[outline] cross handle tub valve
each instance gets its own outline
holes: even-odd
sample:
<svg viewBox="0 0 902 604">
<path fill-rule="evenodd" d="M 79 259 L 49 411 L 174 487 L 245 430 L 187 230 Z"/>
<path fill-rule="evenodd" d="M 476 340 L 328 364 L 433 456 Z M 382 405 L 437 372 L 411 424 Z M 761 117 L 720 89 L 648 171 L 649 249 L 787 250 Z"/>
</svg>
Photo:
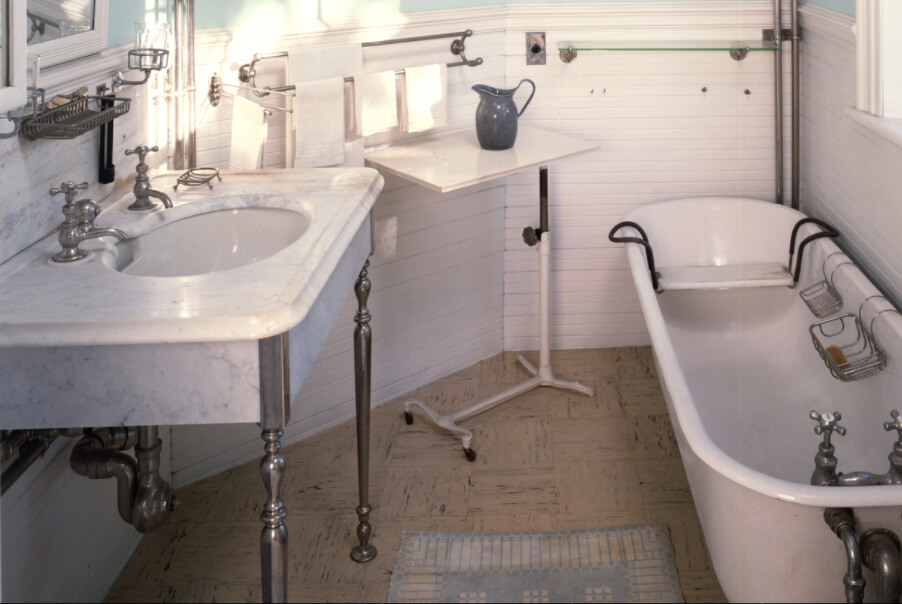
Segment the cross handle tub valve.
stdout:
<svg viewBox="0 0 902 604">
<path fill-rule="evenodd" d="M 836 469 L 838 462 L 834 454 L 834 448 L 831 442 L 831 436 L 834 431 L 843 437 L 846 433 L 846 428 L 837 424 L 842 418 L 840 412 L 828 413 L 820 413 L 813 410 L 808 414 L 811 419 L 817 421 L 818 425 L 814 428 L 814 432 L 819 435 L 823 435 L 824 440 L 819 446 L 818 452 L 815 457 L 815 468 L 811 477 L 811 484 L 817 486 L 828 486 L 836 483 L 837 477 Z"/>
</svg>

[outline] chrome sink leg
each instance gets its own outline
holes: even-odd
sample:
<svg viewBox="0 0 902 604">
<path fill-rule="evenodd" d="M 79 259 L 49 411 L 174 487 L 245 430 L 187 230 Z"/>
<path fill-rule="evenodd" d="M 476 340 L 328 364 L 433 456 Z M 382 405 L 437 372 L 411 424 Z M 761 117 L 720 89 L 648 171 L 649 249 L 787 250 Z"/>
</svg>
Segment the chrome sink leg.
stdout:
<svg viewBox="0 0 902 604">
<path fill-rule="evenodd" d="M 368 490 L 371 372 L 371 349 L 372 331 L 370 325 L 371 315 L 366 305 L 371 288 L 371 284 L 367 272 L 370 260 L 366 260 L 354 287 L 359 306 L 354 318 L 356 325 L 354 333 L 355 385 L 356 410 L 359 506 L 355 509 L 359 519 L 357 534 L 360 544 L 351 549 L 351 558 L 357 562 L 366 562 L 373 559 L 377 553 L 376 547 L 369 543 L 372 531 L 368 518 L 373 508 L 368 502 Z"/>
<path fill-rule="evenodd" d="M 260 470 L 264 485 L 267 491 L 267 501 L 261 514 L 261 520 L 265 524 L 261 536 L 262 574 L 263 580 L 263 602 L 287 602 L 287 529 L 284 523 L 287 513 L 279 495 L 279 489 L 286 463 L 280 452 L 280 440 L 283 430 L 263 430 L 262 435 L 265 445 L 266 454 L 261 462 Z"/>
<path fill-rule="evenodd" d="M 290 407 L 290 398 L 288 359 L 288 332 L 259 341 L 259 352 L 262 438 L 265 443 L 265 453 L 260 466 L 261 477 L 267 492 L 267 499 L 261 514 L 261 520 L 264 525 L 261 536 L 261 559 L 263 598 L 264 602 L 287 602 L 287 559 L 288 533 L 284 522 L 287 512 L 280 497 L 280 485 L 287 464 L 280 452 L 280 439 L 289 419 Z"/>
</svg>

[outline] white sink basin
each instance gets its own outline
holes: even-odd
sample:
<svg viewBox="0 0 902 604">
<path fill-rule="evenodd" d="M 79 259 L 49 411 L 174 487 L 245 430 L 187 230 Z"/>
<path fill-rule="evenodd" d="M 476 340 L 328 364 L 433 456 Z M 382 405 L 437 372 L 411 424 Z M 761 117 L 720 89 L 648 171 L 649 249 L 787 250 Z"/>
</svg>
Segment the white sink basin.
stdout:
<svg viewBox="0 0 902 604">
<path fill-rule="evenodd" d="M 215 211 L 193 216 L 167 224 L 139 237 L 118 243 L 117 271 L 137 276 L 172 277 L 199 275 L 241 267 L 266 259 L 298 240 L 310 226 L 310 217 L 295 211 L 277 208 L 255 207 Z"/>
</svg>

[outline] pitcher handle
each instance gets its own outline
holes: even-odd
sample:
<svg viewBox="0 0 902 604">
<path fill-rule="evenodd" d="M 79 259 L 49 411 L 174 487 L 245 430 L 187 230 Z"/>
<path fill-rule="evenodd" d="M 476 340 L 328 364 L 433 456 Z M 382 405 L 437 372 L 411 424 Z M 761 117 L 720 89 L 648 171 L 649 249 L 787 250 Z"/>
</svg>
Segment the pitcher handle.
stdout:
<svg viewBox="0 0 902 604">
<path fill-rule="evenodd" d="M 515 93 L 524 82 L 528 82 L 532 87 L 532 92 L 529 96 L 527 100 L 519 111 L 517 115 L 521 116 L 529 104 L 533 97 L 536 91 L 536 87 L 533 81 L 529 79 L 522 79 L 518 85 L 514 90 Z"/>
</svg>

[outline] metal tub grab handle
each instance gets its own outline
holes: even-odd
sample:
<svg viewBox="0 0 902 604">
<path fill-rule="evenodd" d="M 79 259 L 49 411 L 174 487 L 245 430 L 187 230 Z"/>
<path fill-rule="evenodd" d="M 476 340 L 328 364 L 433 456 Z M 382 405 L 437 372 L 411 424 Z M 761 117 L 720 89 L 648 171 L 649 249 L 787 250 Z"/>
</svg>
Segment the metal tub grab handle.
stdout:
<svg viewBox="0 0 902 604">
<path fill-rule="evenodd" d="M 653 288 L 656 293 L 661 293 L 658 282 L 658 274 L 655 269 L 654 255 L 646 233 L 637 223 L 630 221 L 624 221 L 615 225 L 609 233 L 608 237 L 611 242 L 624 243 L 630 242 L 640 244 L 645 248 L 648 267 L 649 268 Z M 641 238 L 624 236 L 617 237 L 613 234 L 623 227 L 632 227 L 640 233 Z"/>
<path fill-rule="evenodd" d="M 798 221 L 794 226 L 791 234 L 788 265 L 787 270 L 791 269 L 792 265 L 792 259 L 795 252 L 795 243 L 798 232 L 802 225 L 809 223 L 813 223 L 818 225 L 825 229 L 824 231 L 810 235 L 801 242 L 798 249 L 798 254 L 796 258 L 796 266 L 793 275 L 793 288 L 798 282 L 800 276 L 803 251 L 807 244 L 814 240 L 825 237 L 839 237 L 840 233 L 831 225 L 821 220 L 814 218 L 807 217 Z"/>
</svg>

